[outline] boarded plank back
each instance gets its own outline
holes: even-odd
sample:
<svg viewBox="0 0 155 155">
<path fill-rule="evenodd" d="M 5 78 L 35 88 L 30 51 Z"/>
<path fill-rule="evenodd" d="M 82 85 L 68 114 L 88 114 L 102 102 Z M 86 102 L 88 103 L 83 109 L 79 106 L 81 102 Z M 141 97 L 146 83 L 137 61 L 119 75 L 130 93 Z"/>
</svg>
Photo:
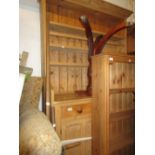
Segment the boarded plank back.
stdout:
<svg viewBox="0 0 155 155">
<path fill-rule="evenodd" d="M 67 72 L 68 74 L 67 69 L 68 71 L 67 67 L 62 66 L 61 68 L 60 66 L 60 76 L 61 78 L 59 80 L 59 85 L 60 93 L 66 93 L 67 91 L 67 75 L 68 77 Z"/>
<path fill-rule="evenodd" d="M 55 90 L 54 91 L 56 94 L 59 93 L 59 67 L 55 66 L 50 68 L 50 74 L 51 72 L 50 76 L 50 80 L 51 88 Z"/>
</svg>

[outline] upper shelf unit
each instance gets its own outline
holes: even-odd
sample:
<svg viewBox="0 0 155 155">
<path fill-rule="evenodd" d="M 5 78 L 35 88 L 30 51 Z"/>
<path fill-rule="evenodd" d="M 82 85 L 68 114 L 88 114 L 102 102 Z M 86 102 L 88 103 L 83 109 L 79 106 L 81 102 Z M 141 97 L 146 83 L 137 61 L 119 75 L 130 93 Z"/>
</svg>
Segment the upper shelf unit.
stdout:
<svg viewBox="0 0 155 155">
<path fill-rule="evenodd" d="M 131 15 L 132 13 L 132 11 L 125 9 L 110 3 L 102 0 L 47 0 L 49 7 L 48 9 L 50 9 L 50 6 L 54 5 L 53 4 L 66 7 L 66 8 L 71 9 L 78 10 L 91 13 L 94 14 L 96 14 L 96 16 L 103 20 L 108 20 L 112 22 L 118 22 L 125 19 Z"/>
<path fill-rule="evenodd" d="M 85 32 L 84 28 L 76 26 L 73 26 L 68 24 L 60 23 L 52 21 L 50 21 L 49 24 L 49 35 L 63 36 L 65 37 L 72 38 L 76 39 L 87 40 L 86 35 L 85 37 Z M 119 34 L 115 34 L 117 35 L 114 35 L 108 43 L 109 44 L 115 45 L 119 45 L 120 47 L 120 42 L 117 41 L 120 41 L 125 38 L 121 35 Z M 104 36 L 106 32 L 98 31 L 93 31 L 94 40 L 98 35 L 102 35 Z"/>
</svg>

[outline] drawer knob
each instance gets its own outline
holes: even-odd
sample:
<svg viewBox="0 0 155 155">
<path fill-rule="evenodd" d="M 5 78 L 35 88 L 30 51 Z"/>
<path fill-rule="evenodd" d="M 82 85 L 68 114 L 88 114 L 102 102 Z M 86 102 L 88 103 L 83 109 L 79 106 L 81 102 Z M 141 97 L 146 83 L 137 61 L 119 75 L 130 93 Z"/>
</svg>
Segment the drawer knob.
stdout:
<svg viewBox="0 0 155 155">
<path fill-rule="evenodd" d="M 77 109 L 78 114 L 79 113 L 82 113 L 83 111 L 83 109 L 81 108 L 79 109 Z"/>
<path fill-rule="evenodd" d="M 68 107 L 67 110 L 69 112 L 73 111 L 73 108 L 72 107 Z"/>
</svg>

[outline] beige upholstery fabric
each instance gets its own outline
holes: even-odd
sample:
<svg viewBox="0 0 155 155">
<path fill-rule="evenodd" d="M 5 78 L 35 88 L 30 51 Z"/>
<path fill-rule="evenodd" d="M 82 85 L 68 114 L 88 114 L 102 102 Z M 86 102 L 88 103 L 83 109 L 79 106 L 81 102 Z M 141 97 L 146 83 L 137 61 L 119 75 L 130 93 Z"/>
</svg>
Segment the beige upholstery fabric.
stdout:
<svg viewBox="0 0 155 155">
<path fill-rule="evenodd" d="M 38 107 L 40 96 L 41 91 L 42 87 L 42 78 L 40 77 L 29 77 L 26 81 L 24 85 L 22 94 L 20 102 L 20 104 L 29 104 L 29 103 L 34 105 L 37 109 Z"/>
<path fill-rule="evenodd" d="M 19 149 L 20 155 L 60 155 L 61 153 L 61 144 L 60 140 L 47 117 L 46 117 L 44 113 L 40 112 L 37 107 L 38 107 L 38 103 L 40 95 L 41 89 L 41 78 L 33 77 L 31 77 L 26 83 L 23 89 L 22 95 L 19 107 Z"/>
<path fill-rule="evenodd" d="M 20 117 L 19 126 L 20 136 L 19 141 L 20 145 L 19 149 L 20 151 L 20 155 L 60 155 L 61 153 L 61 143 L 59 138 L 56 133 L 47 117 L 43 113 L 39 111 L 31 105 L 30 104 L 26 105 L 27 104 L 23 105 L 20 105 Z"/>
</svg>

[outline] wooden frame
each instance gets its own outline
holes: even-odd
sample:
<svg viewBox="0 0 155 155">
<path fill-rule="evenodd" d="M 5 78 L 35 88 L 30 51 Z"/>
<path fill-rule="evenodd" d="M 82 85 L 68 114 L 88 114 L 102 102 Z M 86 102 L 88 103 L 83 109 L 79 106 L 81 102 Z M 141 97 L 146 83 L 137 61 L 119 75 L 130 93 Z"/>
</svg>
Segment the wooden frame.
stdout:
<svg viewBox="0 0 155 155">
<path fill-rule="evenodd" d="M 127 151 L 123 154 L 134 154 L 134 56 L 129 56 L 103 55 L 99 55 L 97 56 L 93 56 L 92 61 L 92 70 L 93 76 L 92 74 L 93 84 L 93 98 L 94 98 L 92 110 L 92 129 L 93 145 L 92 143 L 93 149 L 93 155 L 111 155 L 115 153 L 120 154 L 121 151 Z M 125 148 L 131 148 L 128 150 Z"/>
</svg>

